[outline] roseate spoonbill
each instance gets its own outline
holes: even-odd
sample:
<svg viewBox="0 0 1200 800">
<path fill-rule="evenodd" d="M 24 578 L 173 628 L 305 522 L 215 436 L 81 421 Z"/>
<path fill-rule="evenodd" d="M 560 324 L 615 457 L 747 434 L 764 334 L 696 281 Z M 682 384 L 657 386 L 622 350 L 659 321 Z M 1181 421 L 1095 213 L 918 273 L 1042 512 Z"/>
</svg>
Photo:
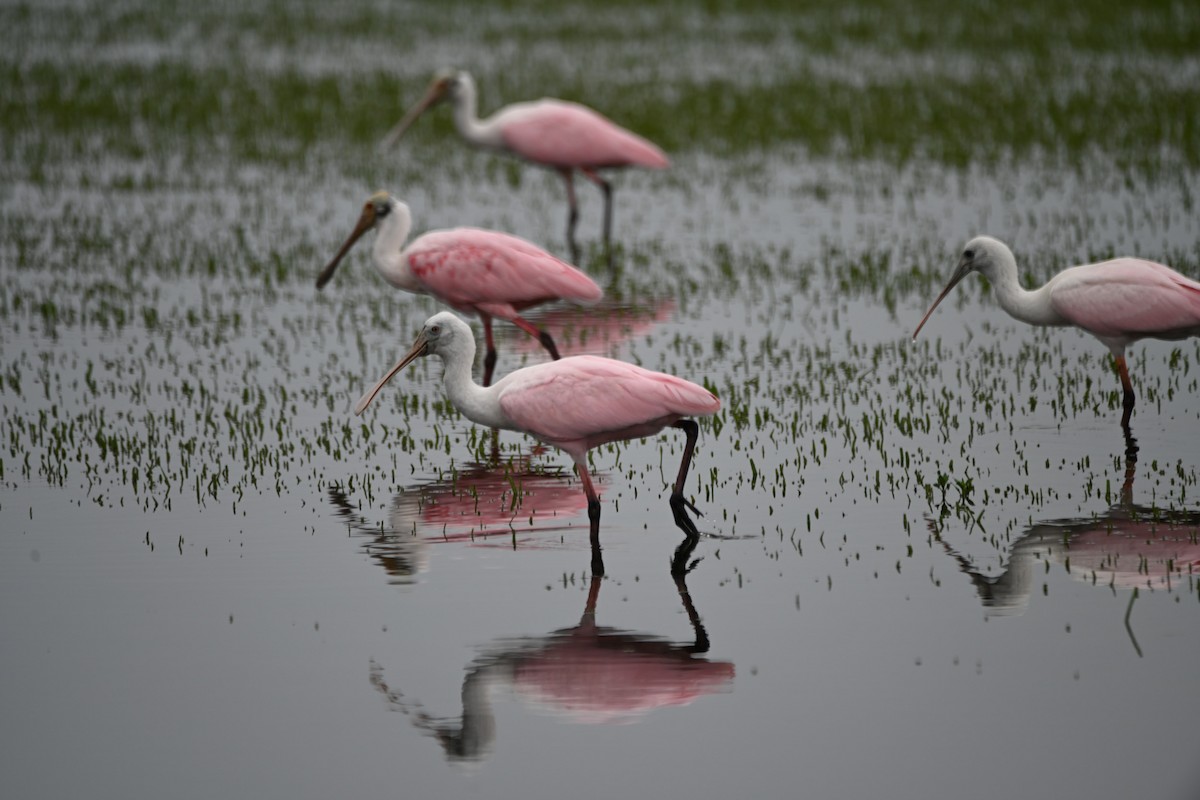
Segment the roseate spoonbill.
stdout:
<svg viewBox="0 0 1200 800">
<path fill-rule="evenodd" d="M 948 283 L 921 320 L 913 334 L 914 339 L 938 305 L 958 282 L 975 270 L 984 275 L 993 286 L 999 304 L 1012 317 L 1035 326 L 1075 326 L 1093 335 L 1110 349 L 1119 372 L 1124 392 L 1122 426 L 1127 428 L 1136 401 L 1124 356 L 1127 345 L 1144 338 L 1177 340 L 1200 335 L 1200 284 L 1158 263 L 1129 257 L 1069 268 L 1055 275 L 1041 288 L 1029 292 L 1020 286 L 1015 258 L 1008 246 L 995 239 L 983 235 L 968 242 Z"/>
<path fill-rule="evenodd" d="M 437 355 L 444 363 L 443 382 L 451 403 L 469 419 L 481 425 L 526 433 L 567 453 L 575 462 L 586 494 L 593 541 L 598 537 L 600 502 L 586 465 L 586 451 L 602 444 L 650 436 L 671 425 L 686 433 L 686 445 L 670 501 L 676 524 L 690 536 L 700 535 L 684 508 L 696 509 L 682 494 L 698 433 L 698 424 L 688 417 L 712 415 L 720 408 L 720 400 L 705 388 L 676 377 L 647 370 L 621 361 L 595 356 L 575 356 L 522 368 L 504 376 L 488 388 L 473 383 L 470 370 L 476 347 L 471 327 L 451 312 L 442 312 L 429 318 L 409 351 L 358 401 L 354 412 L 360 415 L 390 379 L 419 356 Z"/>
<path fill-rule="evenodd" d="M 578 214 L 572 174 L 577 170 L 601 189 L 605 200 L 604 223 L 604 242 L 611 255 L 612 186 L 597 170 L 635 166 L 665 170 L 670 162 L 661 149 L 646 139 L 617 125 L 593 109 L 577 103 L 548 98 L 505 106 L 481 121 L 477 115 L 477 93 L 473 78 L 466 71 L 442 70 L 437 73 L 423 98 L 412 107 L 384 138 L 380 148 L 391 147 L 424 111 L 447 99 L 453 104 L 455 123 L 460 136 L 477 147 L 506 152 L 530 162 L 557 170 L 564 178 L 569 206 L 567 237 L 573 260 L 579 261 L 579 250 L 574 237 Z"/>
<path fill-rule="evenodd" d="M 508 320 L 538 340 L 555 360 L 560 356 L 551 336 L 520 316 L 518 311 L 558 299 L 581 303 L 594 303 L 603 296 L 600 287 L 584 273 L 524 239 L 495 231 L 465 227 L 427 232 L 404 247 L 413 223 L 409 206 L 383 191 L 370 196 L 353 231 L 317 278 L 317 289 L 324 287 L 348 251 L 363 234 L 375 227 L 378 231 L 372 253 L 376 269 L 390 284 L 409 292 L 432 295 L 457 310 L 478 315 L 483 324 L 487 346 L 482 383 L 489 386 L 497 358 L 492 331 L 492 317 Z"/>
</svg>

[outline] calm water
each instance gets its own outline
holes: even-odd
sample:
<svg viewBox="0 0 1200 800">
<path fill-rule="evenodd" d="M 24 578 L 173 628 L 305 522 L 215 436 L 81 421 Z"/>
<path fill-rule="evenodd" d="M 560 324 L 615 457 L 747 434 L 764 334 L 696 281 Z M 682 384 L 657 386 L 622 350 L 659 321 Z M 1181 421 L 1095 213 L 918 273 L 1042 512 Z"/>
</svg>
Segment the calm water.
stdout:
<svg viewBox="0 0 1200 800">
<path fill-rule="evenodd" d="M 974 233 L 1006 239 L 1033 281 L 1069 264 L 1121 252 L 1159 259 L 1200 277 L 1200 223 L 1193 204 L 1200 172 L 1171 132 L 1152 142 L 1161 168 L 1133 165 L 1107 140 L 1054 154 L 1002 139 L 1008 158 L 904 159 L 786 139 L 742 149 L 714 139 L 673 147 L 671 172 L 617 177 L 617 271 L 599 258 L 599 196 L 579 184 L 587 265 L 609 292 L 596 310 L 550 307 L 531 314 L 567 351 L 609 354 L 713 385 L 725 408 L 703 426 L 689 487 L 705 537 L 685 552 L 666 501 L 684 443 L 676 431 L 592 454 L 602 494 L 604 579 L 592 579 L 585 499 L 566 457 L 513 433 L 493 439 L 445 406 L 436 362 L 410 366 L 360 420 L 352 404 L 405 348 L 436 304 L 386 289 L 361 247 L 321 294 L 311 283 L 380 185 L 411 203 L 419 230 L 465 224 L 504 228 L 564 253 L 562 187 L 553 176 L 468 151 L 450 136 L 445 109 L 388 157 L 369 149 L 435 66 L 457 60 L 478 70 L 485 110 L 507 100 L 653 78 L 668 99 L 717 78 L 721 42 L 754 40 L 737 81 L 770 84 L 804 70 L 830 81 L 937 83 L 988 72 L 979 54 L 896 41 L 864 6 L 868 42 L 856 49 L 851 10 L 829 22 L 828 48 L 763 32 L 797 22 L 786 9 L 688 18 L 676 58 L 654 68 L 655 6 L 630 16 L 638 32 L 622 45 L 611 13 L 499 11 L 450 27 L 403 6 L 425 33 L 406 56 L 387 48 L 360 9 L 344 24 L 317 6 L 280 4 L 278 29 L 254 11 L 66 5 L 57 12 L 6 5 L 12 105 L 46 128 L 14 132 L 4 150 L 0 387 L 0 769 L 8 797 L 715 797 L 1191 797 L 1200 787 L 1194 696 L 1200 641 L 1200 340 L 1135 345 L 1130 362 L 1139 401 L 1129 442 L 1121 433 L 1119 387 L 1103 346 L 1075 330 L 1033 331 L 1008 320 L 977 277 L 964 282 L 913 344 L 909 334 Z M 308 79 L 332 105 L 394 61 L 405 91 L 367 101 L 320 124 L 363 128 L 291 150 L 307 113 L 274 121 L 233 102 L 227 127 L 157 94 L 156 64 L 201 97 L 215 80 L 235 99 L 258 79 L 266 107 L 302 106 Z M 1048 92 L 1107 70 L 1148 82 L 1194 71 L 1194 57 L 1092 51 L 1076 41 L 1078 68 Z M 545 357 L 521 332 L 501 326 L 499 373 Z M 577 45 L 584 62 L 561 87 L 543 70 Z M 1008 49 L 1008 68 L 1022 74 L 1047 67 L 1042 54 Z M 79 105 L 80 129 L 56 121 L 57 102 Z M 118 86 L 112 112 L 84 100 Z M 610 48 L 578 40 L 590 23 Z M 295 99 L 271 81 L 301 80 Z"/>
</svg>

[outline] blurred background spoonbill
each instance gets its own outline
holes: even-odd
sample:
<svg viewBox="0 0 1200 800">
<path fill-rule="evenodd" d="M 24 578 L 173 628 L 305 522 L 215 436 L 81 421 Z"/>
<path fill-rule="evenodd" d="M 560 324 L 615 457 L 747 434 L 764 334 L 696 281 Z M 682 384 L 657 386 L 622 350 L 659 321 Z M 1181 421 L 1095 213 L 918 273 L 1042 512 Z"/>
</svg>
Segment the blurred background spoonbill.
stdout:
<svg viewBox="0 0 1200 800">
<path fill-rule="evenodd" d="M 572 174 L 577 170 L 602 189 L 605 203 L 603 232 L 606 251 L 611 262 L 612 186 L 597 170 L 636 166 L 654 169 L 666 169 L 670 162 L 660 148 L 646 139 L 617 125 L 593 109 L 577 103 L 550 98 L 507 105 L 483 120 L 478 118 L 476 86 L 471 75 L 465 71 L 443 70 L 436 74 L 424 97 L 413 106 L 385 137 L 381 146 L 387 148 L 394 144 L 424 111 L 447 99 L 453 104 L 455 124 L 461 137 L 477 147 L 505 152 L 530 162 L 557 170 L 565 180 L 569 209 L 567 239 L 574 261 L 579 262 L 579 249 L 574 235 L 578 214 Z"/>
<path fill-rule="evenodd" d="M 1119 258 L 1098 263 L 1072 267 L 1057 274 L 1040 288 L 1029 292 L 1019 285 L 1017 264 L 1011 251 L 1003 242 L 982 235 L 968 242 L 948 283 L 921 320 L 913 334 L 914 339 L 937 306 L 963 277 L 977 270 L 988 279 L 1002 308 L 1013 318 L 1037 326 L 1076 326 L 1096 337 L 1109 348 L 1115 360 L 1123 388 L 1123 427 L 1127 428 L 1136 401 L 1125 359 L 1126 346 L 1143 338 L 1177 340 L 1200 335 L 1200 284 L 1158 263 L 1135 258 Z"/>
<path fill-rule="evenodd" d="M 476 348 L 472 329 L 452 312 L 442 312 L 429 318 L 409 351 L 358 401 L 354 412 L 360 415 L 390 379 L 419 356 L 436 355 L 444 361 L 443 385 L 452 404 L 469 419 L 480 425 L 526 433 L 569 454 L 575 463 L 587 498 L 592 542 L 597 543 L 601 505 L 586 464 L 586 451 L 603 444 L 650 436 L 671 425 L 686 433 L 686 445 L 670 500 L 676 524 L 691 538 L 700 535 L 685 509 L 697 510 L 682 496 L 699 429 L 692 417 L 712 415 L 720 408 L 720 400 L 707 389 L 677 377 L 647 370 L 621 361 L 595 356 L 576 356 L 526 367 L 505 375 L 489 388 L 473 383 L 470 371 Z"/>
<path fill-rule="evenodd" d="M 482 384 L 489 386 L 497 357 L 491 323 L 493 317 L 507 320 L 539 340 L 554 360 L 560 357 L 552 336 L 518 315 L 521 310 L 559 299 L 579 303 L 595 303 L 603 296 L 600 287 L 584 273 L 524 239 L 496 231 L 464 227 L 428 232 L 404 246 L 413 224 L 409 206 L 383 191 L 369 197 L 351 234 L 317 278 L 317 289 L 323 288 L 353 245 L 367 230 L 379 229 L 372 252 L 376 269 L 390 284 L 409 292 L 432 295 L 458 311 L 478 315 L 483 323 L 487 347 Z"/>
</svg>

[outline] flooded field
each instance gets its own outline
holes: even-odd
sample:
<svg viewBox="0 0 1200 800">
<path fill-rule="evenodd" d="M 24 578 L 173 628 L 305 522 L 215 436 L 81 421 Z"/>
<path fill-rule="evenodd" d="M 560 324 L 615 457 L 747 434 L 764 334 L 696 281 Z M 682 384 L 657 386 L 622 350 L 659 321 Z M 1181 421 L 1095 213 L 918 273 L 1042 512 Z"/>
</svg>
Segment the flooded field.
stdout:
<svg viewBox="0 0 1200 800">
<path fill-rule="evenodd" d="M 1139 405 L 1123 433 L 1121 386 L 1106 347 L 1075 329 L 1033 329 L 1006 316 L 983 278 L 965 279 L 912 342 L 912 332 L 975 234 L 1007 241 L 1029 287 L 1072 264 L 1137 254 L 1200 280 L 1200 17 L 1186 4 L 961 3 L 679 4 L 409 4 L 60 2 L 0 4 L 0 438 L 0 768 L 8 796 L 17 797 L 973 797 L 1193 797 L 1200 787 L 1194 696 L 1200 636 L 1200 339 L 1135 344 L 1128 357 Z M 555 304 L 527 312 L 569 354 L 604 354 L 702 383 L 722 398 L 722 411 L 703 420 L 686 494 L 699 510 L 700 542 L 685 542 L 667 503 L 685 441 L 681 431 L 593 450 L 590 468 L 601 495 L 604 578 L 593 577 L 586 498 L 568 457 L 525 436 L 475 427 L 445 400 L 435 359 L 413 363 L 357 418 L 354 403 L 408 348 L 438 302 L 388 287 L 360 244 L 322 292 L 313 285 L 376 189 L 409 203 L 417 232 L 468 224 L 515 233 L 567 258 L 565 190 L 557 174 L 469 148 L 455 136 L 449 108 L 434 109 L 386 154 L 376 144 L 442 66 L 472 69 L 484 111 L 545 94 L 585 102 L 664 147 L 671 169 L 616 173 L 613 264 L 601 247 L 601 193 L 579 179 L 581 265 L 606 291 L 594 308 Z M 498 322 L 499 375 L 548 358 L 533 338 Z"/>
</svg>

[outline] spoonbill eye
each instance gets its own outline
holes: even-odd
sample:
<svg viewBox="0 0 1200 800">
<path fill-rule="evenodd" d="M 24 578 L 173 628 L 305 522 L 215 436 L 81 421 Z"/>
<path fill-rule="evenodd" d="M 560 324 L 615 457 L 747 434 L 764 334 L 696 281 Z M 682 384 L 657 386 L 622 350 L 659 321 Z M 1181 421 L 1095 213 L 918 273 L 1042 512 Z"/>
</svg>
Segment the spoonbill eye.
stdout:
<svg viewBox="0 0 1200 800">
<path fill-rule="evenodd" d="M 436 324 L 430 327 L 430 333 L 435 336 L 440 334 L 441 326 Z"/>
<path fill-rule="evenodd" d="M 971 261 L 974 257 L 974 251 L 971 249 L 966 249 L 963 254 L 964 258 Z"/>
<path fill-rule="evenodd" d="M 390 204 L 380 202 L 382 203 L 376 204 L 376 217 L 384 217 L 389 214 L 391 209 Z"/>
</svg>

